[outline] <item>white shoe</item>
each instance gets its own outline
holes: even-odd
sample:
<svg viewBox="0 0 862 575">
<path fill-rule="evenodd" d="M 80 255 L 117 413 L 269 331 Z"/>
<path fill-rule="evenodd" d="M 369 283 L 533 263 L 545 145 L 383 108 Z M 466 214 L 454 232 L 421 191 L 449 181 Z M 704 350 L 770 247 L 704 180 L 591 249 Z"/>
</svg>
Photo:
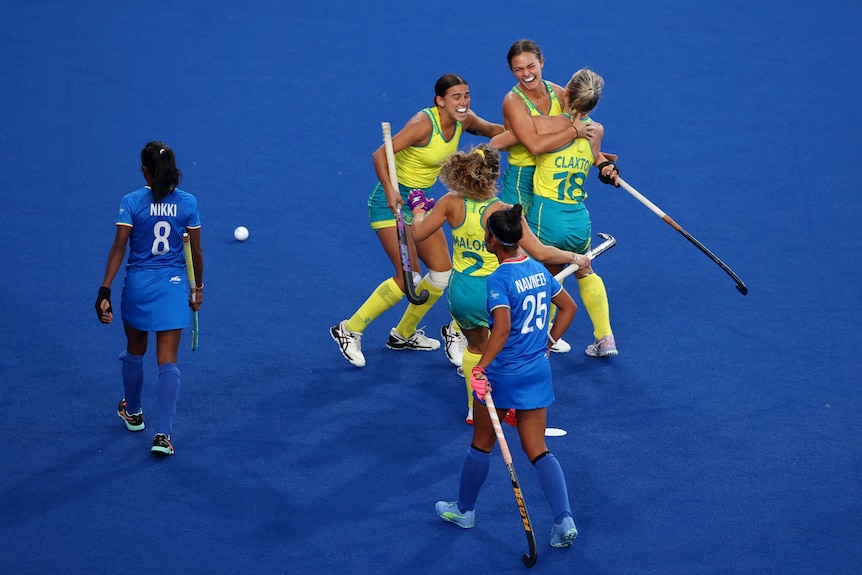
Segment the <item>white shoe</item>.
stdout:
<svg viewBox="0 0 862 575">
<path fill-rule="evenodd" d="M 336 341 L 343 356 L 353 365 L 357 367 L 364 367 L 366 363 L 364 356 L 361 350 L 361 340 L 362 334 L 357 332 L 351 332 L 345 328 L 346 320 L 343 320 L 336 326 L 330 328 L 331 337 Z"/>
<path fill-rule="evenodd" d="M 439 341 L 425 336 L 423 330 L 419 329 L 410 337 L 406 339 L 399 335 L 396 330 L 392 328 L 388 339 L 386 345 L 389 349 L 398 350 L 402 350 L 406 349 L 420 351 L 432 351 L 437 349 L 441 346 Z"/>
<path fill-rule="evenodd" d="M 473 409 L 471 406 L 468 410 L 465 422 L 469 425 L 473 425 Z"/>
<path fill-rule="evenodd" d="M 615 340 L 613 335 L 606 335 L 588 346 L 585 350 L 586 354 L 592 357 L 609 357 L 618 355 L 618 351 L 615 344 Z"/>
<path fill-rule="evenodd" d="M 568 353 L 571 349 L 571 345 L 561 338 L 560 338 L 550 348 L 552 352 L 559 353 Z"/>
<path fill-rule="evenodd" d="M 455 366 L 460 367 L 463 362 L 463 355 L 467 345 L 466 338 L 461 331 L 457 331 L 455 321 L 453 320 L 448 324 L 444 325 L 441 329 L 441 333 L 444 343 L 444 350 L 449 361 Z"/>
</svg>

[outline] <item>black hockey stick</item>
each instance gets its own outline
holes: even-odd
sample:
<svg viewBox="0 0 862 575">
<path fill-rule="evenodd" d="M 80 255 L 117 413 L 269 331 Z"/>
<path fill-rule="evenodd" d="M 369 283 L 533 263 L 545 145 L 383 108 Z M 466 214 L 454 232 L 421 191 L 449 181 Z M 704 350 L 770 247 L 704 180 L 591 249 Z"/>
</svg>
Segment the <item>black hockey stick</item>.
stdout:
<svg viewBox="0 0 862 575">
<path fill-rule="evenodd" d="M 522 555 L 523 563 L 528 567 L 532 567 L 536 564 L 538 556 L 535 537 L 516 473 L 512 463 L 512 459 L 490 391 L 488 391 L 484 398 L 501 451 L 505 463 L 507 468 L 519 509 L 529 548 L 529 555 Z"/>
<path fill-rule="evenodd" d="M 416 305 L 421 305 L 427 301 L 430 294 L 426 289 L 417 295 L 410 261 L 409 246 L 405 226 L 400 209 L 395 213 L 397 234 L 401 259 L 401 267 L 406 296 L 409 302 Z M 399 189 L 392 142 L 391 127 L 388 122 L 382 122 L 382 131 L 391 185 L 398 191 Z"/>
<path fill-rule="evenodd" d="M 630 185 L 618 176 L 617 181 L 625 190 L 637 199 L 659 217 L 680 233 L 726 272 L 736 283 L 736 289 L 745 296 L 748 292 L 748 288 L 740 278 L 721 260 L 659 208 Z"/>
</svg>

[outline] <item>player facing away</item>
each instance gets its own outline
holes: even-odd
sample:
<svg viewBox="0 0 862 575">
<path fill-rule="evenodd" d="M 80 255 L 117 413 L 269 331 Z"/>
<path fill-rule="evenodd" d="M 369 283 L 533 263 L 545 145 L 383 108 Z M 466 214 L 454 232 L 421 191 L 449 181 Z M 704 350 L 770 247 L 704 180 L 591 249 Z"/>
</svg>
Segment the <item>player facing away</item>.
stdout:
<svg viewBox="0 0 862 575">
<path fill-rule="evenodd" d="M 453 251 L 453 273 L 449 281 L 448 300 L 450 313 L 461 329 L 468 345 L 462 350 L 462 361 L 468 400 L 467 424 L 473 421 L 473 392 L 470 385 L 471 369 L 480 359 L 489 336 L 489 322 L 486 307 L 486 279 L 499 265 L 497 257 L 486 249 L 484 238 L 488 218 L 497 211 L 511 207 L 497 198 L 497 183 L 500 173 L 500 153 L 486 144 L 481 144 L 468 153 L 460 151 L 449 156 L 441 168 L 440 179 L 448 191 L 439 201 L 429 200 L 421 190 L 412 190 L 408 196 L 408 204 L 414 216 L 413 225 L 414 239 L 421 242 L 446 224 L 451 228 Z M 548 265 L 577 263 L 581 267 L 589 264 L 589 258 L 542 244 L 522 219 L 523 235 L 519 246 L 532 257 Z"/>
<path fill-rule="evenodd" d="M 550 345 L 561 337 L 572 321 L 577 307 L 571 297 L 544 266 L 520 252 L 518 244 L 522 236 L 521 206 L 517 204 L 509 209 L 497 211 L 488 218 L 485 240 L 488 250 L 497 256 L 499 267 L 487 277 L 487 305 L 491 326 L 490 336 L 480 360 L 472 370 L 471 384 L 479 402 L 493 386 L 494 402 L 501 420 L 507 409 L 514 408 L 517 414 L 519 438 L 523 449 L 535 468 L 539 483 L 550 505 L 554 519 L 550 542 L 552 547 L 568 547 L 578 533 L 573 520 L 564 474 L 558 460 L 548 449 L 545 440 L 547 409 L 554 401 L 549 354 Z M 496 442 L 496 436 L 487 408 L 474 411 L 473 436 L 462 468 L 457 501 L 437 501 L 435 509 L 440 517 L 463 528 L 475 526 L 475 507 L 479 492 L 489 472 L 491 453 Z M 552 303 L 558 307 L 556 319 L 549 331 L 550 307 Z"/>
<path fill-rule="evenodd" d="M 457 150 L 463 130 L 489 138 L 503 131 L 503 126 L 483 119 L 470 109 L 470 90 L 466 80 L 455 74 L 444 74 L 435 83 L 434 105 L 416 112 L 391 140 L 398 181 L 396 188 L 390 180 L 385 148 L 381 146 L 372 154 L 378 182 L 368 198 L 368 211 L 370 223 L 393 266 L 393 275 L 380 283 L 353 314 L 330 328 L 330 334 L 344 357 L 354 366 L 363 367 L 366 362 L 361 349 L 361 337 L 368 325 L 399 302 L 405 295 L 400 248 L 396 230 L 396 214 L 399 210 L 407 227 L 411 263 L 420 259 L 429 270 L 416 287 L 417 294 L 427 289 L 429 297 L 425 304 L 409 304 L 399 323 L 391 330 L 386 346 L 394 350 L 432 351 L 441 347 L 438 340 L 426 337 L 418 327 L 420 321 L 441 296 L 448 284 L 452 269 L 446 237 L 441 229 L 420 243 L 412 241 L 413 214 L 405 206 L 409 192 L 413 189 L 428 191 L 437 181 L 443 162 Z M 457 364 L 461 358 L 451 357 L 451 350 L 447 349 L 451 361 Z M 459 347 L 456 342 L 447 341 L 447 346 Z"/>
<path fill-rule="evenodd" d="M 128 242 L 129 256 L 126 265 L 121 305 L 121 315 L 127 340 L 126 349 L 119 355 L 125 397 L 119 402 L 118 413 L 129 431 L 142 431 L 145 427 L 142 406 L 142 392 L 144 377 L 143 361 L 148 345 L 148 332 L 156 332 L 156 350 L 158 369 L 156 428 L 151 451 L 160 455 L 173 455 L 172 431 L 180 384 L 180 371 L 176 365 L 182 329 L 189 326 L 189 307 L 197 311 L 202 303 L 204 262 L 200 236 L 201 223 L 196 197 L 178 188 L 183 175 L 176 165 L 174 152 L 162 142 L 154 141 L 146 144 L 141 152 L 141 170 L 148 185 L 122 197 L 114 241 L 109 251 L 105 274 L 95 305 L 99 320 L 106 325 L 112 323 L 111 285 L 124 260 Z M 184 258 L 182 232 L 189 233 L 196 282 L 192 299 Z"/>
</svg>

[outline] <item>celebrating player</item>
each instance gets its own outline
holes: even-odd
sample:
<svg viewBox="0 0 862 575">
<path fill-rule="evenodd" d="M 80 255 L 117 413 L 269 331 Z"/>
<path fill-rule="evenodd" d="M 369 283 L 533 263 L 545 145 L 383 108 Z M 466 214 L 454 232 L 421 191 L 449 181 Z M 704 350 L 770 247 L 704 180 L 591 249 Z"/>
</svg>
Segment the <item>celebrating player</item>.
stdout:
<svg viewBox="0 0 862 575">
<path fill-rule="evenodd" d="M 577 127 L 571 126 L 571 133 L 556 133 L 554 141 L 539 141 L 535 128 L 530 120 L 534 116 L 553 116 L 561 114 L 564 89 L 555 83 L 543 80 L 542 73 L 545 62 L 541 49 L 531 40 L 524 39 L 516 42 L 510 47 L 507 57 L 509 67 L 518 82 L 503 98 L 503 117 L 506 130 L 513 132 L 517 142 L 508 148 L 508 166 L 504 174 L 500 196 L 503 201 L 510 204 L 520 203 L 526 216 L 529 212 L 533 201 L 533 174 L 535 163 L 533 156 L 563 145 L 577 135 Z"/>
<path fill-rule="evenodd" d="M 120 355 L 124 395 L 117 412 L 129 431 L 142 431 L 145 427 L 142 408 L 143 361 L 148 345 L 148 332 L 156 332 L 157 358 L 159 369 L 155 435 L 151 451 L 163 455 L 173 455 L 172 432 L 180 384 L 180 371 L 176 365 L 182 329 L 189 326 L 189 306 L 198 311 L 202 303 L 204 262 L 200 236 L 201 223 L 196 198 L 191 194 L 177 188 L 183 176 L 176 165 L 174 152 L 162 142 L 148 142 L 141 152 L 141 167 L 147 186 L 124 196 L 120 204 L 114 242 L 109 251 L 104 279 L 99 290 L 95 306 L 100 321 L 106 325 L 112 323 L 111 285 L 125 257 L 127 242 L 129 247 L 121 306 L 121 315 L 127 340 L 126 349 Z M 185 230 L 190 236 L 196 282 L 192 299 L 187 279 L 182 235 Z"/>
<path fill-rule="evenodd" d="M 457 150 L 463 130 L 489 138 L 503 131 L 503 126 L 486 121 L 470 110 L 470 91 L 466 80 L 454 74 L 446 74 L 438 79 L 435 85 L 434 105 L 417 112 L 392 139 L 399 188 L 392 187 L 384 145 L 373 153 L 374 167 L 379 180 L 369 196 L 368 205 L 371 226 L 392 263 L 395 273 L 380 284 L 351 317 L 330 328 L 330 333 L 345 358 L 354 366 L 363 367 L 366 361 L 361 349 L 361 336 L 368 325 L 402 299 L 405 293 L 395 216 L 396 210 L 402 210 L 402 216 L 409 229 L 413 215 L 404 206 L 410 189 L 428 190 L 437 181 L 441 164 Z M 417 292 L 428 291 L 430 297 L 421 305 L 409 304 L 397 326 L 391 330 L 386 346 L 390 349 L 429 351 L 440 348 L 440 341 L 425 336 L 422 330 L 417 329 L 420 321 L 442 294 L 448 283 L 452 270 L 447 241 L 441 229 L 417 245 L 409 236 L 411 260 L 421 259 L 429 270 L 416 287 Z"/>
<path fill-rule="evenodd" d="M 435 203 L 428 199 L 422 190 L 412 190 L 408 197 L 408 204 L 413 212 L 413 236 L 421 244 L 427 238 L 440 232 L 444 223 L 448 223 L 452 233 L 454 271 L 449 282 L 448 302 L 451 315 L 462 329 L 467 341 L 462 363 L 468 395 L 467 423 L 473 422 L 473 394 L 470 385 L 470 371 L 484 352 L 489 333 L 485 285 L 486 277 L 498 267 L 497 259 L 485 246 L 486 223 L 491 215 L 510 206 L 497 198 L 497 182 L 500 172 L 500 156 L 497 150 L 483 144 L 471 152 L 459 152 L 451 155 L 441 169 L 440 180 L 450 190 Z M 566 264 L 577 261 L 580 266 L 589 265 L 589 258 L 542 244 L 531 231 L 524 219 L 521 247 L 538 260 L 552 264 Z"/>
<path fill-rule="evenodd" d="M 599 178 L 605 183 L 614 184 L 618 173 L 616 166 L 600 150 L 604 130 L 601 125 L 592 121 L 588 114 L 597 106 L 603 90 L 603 78 L 585 67 L 574 74 L 564 90 L 564 114 L 553 117 L 530 117 L 539 141 L 549 145 L 557 142 L 560 134 L 567 134 L 569 139 L 557 148 L 534 157 L 534 204 L 526 219 L 541 242 L 584 254 L 589 248 L 592 234 L 590 215 L 583 201 L 588 197 L 583 185 L 594 163 L 600 168 Z M 602 278 L 587 265 L 576 272 L 580 295 L 593 325 L 594 342 L 585 349 L 586 354 L 593 357 L 610 357 L 618 354 L 611 325 L 607 292 Z M 504 148 L 517 141 L 514 132 L 507 132 L 494 138 L 491 145 Z M 574 136 L 571 126 L 587 126 L 591 128 L 589 138 Z M 552 265 L 548 267 L 552 273 L 557 273 L 562 267 Z"/>
<path fill-rule="evenodd" d="M 495 255 L 500 266 L 486 278 L 487 311 L 491 317 L 490 337 L 478 362 L 471 370 L 471 385 L 480 402 L 492 388 L 499 418 L 508 407 L 516 409 L 521 446 L 536 470 L 539 483 L 549 502 L 554 518 L 550 544 L 555 547 L 567 547 L 577 535 L 569 500 L 565 478 L 558 460 L 548 449 L 545 440 L 547 409 L 554 401 L 548 352 L 551 344 L 562 336 L 575 315 L 576 305 L 570 296 L 545 267 L 521 253 L 517 246 L 523 235 L 522 211 L 520 204 L 495 212 L 488 217 L 484 241 L 488 250 Z M 472 440 L 462 468 L 457 501 L 438 501 L 434 507 L 441 518 L 464 528 L 475 526 L 475 507 L 479 492 L 488 474 L 491 453 L 497 439 L 488 410 L 480 409 L 475 412 Z M 552 302 L 558 307 L 556 320 L 549 332 L 549 307 Z"/>
</svg>

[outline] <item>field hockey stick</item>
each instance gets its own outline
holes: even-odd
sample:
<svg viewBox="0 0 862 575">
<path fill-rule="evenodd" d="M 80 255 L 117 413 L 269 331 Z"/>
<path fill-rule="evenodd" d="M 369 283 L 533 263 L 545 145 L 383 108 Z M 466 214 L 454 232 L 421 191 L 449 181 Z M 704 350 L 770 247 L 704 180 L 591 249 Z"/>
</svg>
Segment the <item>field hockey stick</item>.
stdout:
<svg viewBox="0 0 862 575">
<path fill-rule="evenodd" d="M 745 296 L 748 292 L 748 288 L 743 282 L 727 265 L 659 208 L 634 188 L 618 176 L 616 180 L 620 186 L 637 199 L 660 218 L 680 233 L 726 272 L 736 283 L 736 289 Z"/>
<path fill-rule="evenodd" d="M 400 250 L 402 274 L 406 295 L 411 304 L 420 305 L 427 301 L 430 294 L 426 289 L 417 295 L 410 262 L 409 245 L 400 207 L 395 213 L 397 234 Z M 382 122 L 382 130 L 390 181 L 395 190 L 400 192 L 397 177 L 391 133 L 391 125 L 387 122 Z"/>
<path fill-rule="evenodd" d="M 616 245 L 616 239 L 611 235 L 603 233 L 599 233 L 598 236 L 604 240 L 601 244 L 583 254 L 591 260 L 600 255 L 609 249 Z M 557 281 L 562 283 L 563 280 L 567 277 L 580 269 L 577 263 L 570 264 L 556 275 L 554 276 Z"/>
<path fill-rule="evenodd" d="M 191 300 L 196 302 L 196 282 L 189 235 L 186 231 L 183 235 L 183 244 L 186 268 L 190 286 Z M 199 327 L 198 310 L 193 310 L 192 315 L 193 319 L 192 334 L 192 343 L 191 347 L 192 351 L 196 351 L 198 347 L 199 331 Z"/>
<path fill-rule="evenodd" d="M 529 555 L 524 554 L 522 558 L 525 565 L 530 568 L 535 565 L 538 557 L 535 537 L 524 499 L 522 495 L 518 479 L 514 469 L 511 455 L 490 391 L 487 391 L 484 398 L 501 451 L 505 463 L 507 468 L 519 509 L 529 548 Z"/>
</svg>

